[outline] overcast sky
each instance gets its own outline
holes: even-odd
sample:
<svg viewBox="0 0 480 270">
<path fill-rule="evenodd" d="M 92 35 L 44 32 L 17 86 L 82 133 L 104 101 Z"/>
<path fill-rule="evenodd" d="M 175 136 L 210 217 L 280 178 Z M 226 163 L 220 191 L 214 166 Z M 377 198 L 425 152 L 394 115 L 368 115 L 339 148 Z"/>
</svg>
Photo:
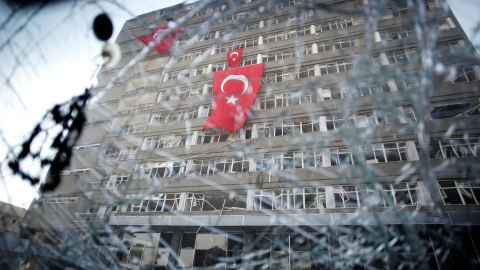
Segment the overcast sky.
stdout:
<svg viewBox="0 0 480 270">
<path fill-rule="evenodd" d="M 0 92 L 0 130 L 11 145 L 18 144 L 28 136 L 33 127 L 39 122 L 47 110 L 57 103 L 64 102 L 81 93 L 90 85 L 98 64 L 100 51 L 103 44 L 94 37 L 91 26 L 96 15 L 106 11 L 114 21 L 114 31 L 118 33 L 126 20 L 138 15 L 175 4 L 182 1 L 148 0 L 135 1 L 127 0 L 93 2 L 89 1 L 66 1 L 59 4 L 49 5 L 33 16 L 34 10 L 26 9 L 17 13 L 7 25 L 5 21 L 12 10 L 4 2 L 0 2 L 0 24 L 4 27 L 0 28 L 0 58 L 3 62 L 0 66 L 0 77 L 2 88 Z M 27 208 L 37 192 L 27 183 L 12 176 L 2 167 L 4 177 L 0 177 L 0 200 Z M 471 35 L 479 22 L 480 0 L 449 0 L 450 5 L 467 33 Z M 0 159 L 4 157 L 7 149 L 2 141 L 0 145 Z M 480 36 L 476 35 L 475 38 L 478 48 L 480 43 Z M 39 164 L 33 164 L 33 169 Z"/>
<path fill-rule="evenodd" d="M 8 24 L 4 24 L 12 11 L 4 1 L 0 1 L 0 24 L 4 27 L 0 28 L 0 80 L 2 87 L 0 94 L 0 130 L 10 145 L 17 145 L 23 141 L 48 110 L 58 103 L 65 102 L 74 96 L 82 93 L 90 86 L 98 65 L 100 52 L 104 43 L 96 39 L 91 28 L 94 18 L 105 11 L 113 19 L 115 35 L 120 31 L 125 21 L 137 15 L 173 5 L 182 2 L 177 0 L 143 0 L 139 1 L 123 0 L 100 1 L 94 5 L 93 1 L 59 1 L 52 5 L 48 5 L 35 14 L 35 7 L 18 11 Z M 3 164 L 1 173 L 5 176 L 0 178 L 0 200 L 27 208 L 37 192 L 28 183 L 10 175 Z M 3 141 L 0 145 L 0 157 L 3 161 L 7 150 Z M 39 164 L 33 164 L 32 168 L 36 168 Z"/>
</svg>

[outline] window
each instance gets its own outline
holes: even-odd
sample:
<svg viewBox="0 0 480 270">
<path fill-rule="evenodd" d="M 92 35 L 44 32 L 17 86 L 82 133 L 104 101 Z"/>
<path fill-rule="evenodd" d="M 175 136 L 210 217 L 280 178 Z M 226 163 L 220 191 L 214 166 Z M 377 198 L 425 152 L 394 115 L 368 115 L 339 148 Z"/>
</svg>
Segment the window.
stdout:
<svg viewBox="0 0 480 270">
<path fill-rule="evenodd" d="M 404 28 L 398 28 L 396 29 L 392 29 L 385 31 L 383 31 L 379 32 L 381 39 L 381 40 L 386 41 L 391 40 L 402 39 L 407 38 L 407 37 L 412 35 L 413 33 L 414 32 L 410 29 Z"/>
<path fill-rule="evenodd" d="M 462 137 L 454 138 L 443 140 L 432 141 L 427 148 L 427 153 L 430 159 L 448 158 L 456 158 L 472 156 L 480 156 L 480 139 L 475 136 L 471 137 Z M 418 142 L 417 142 L 418 151 L 421 151 Z"/>
<path fill-rule="evenodd" d="M 359 196 L 358 191 L 355 186 L 348 186 L 345 185 L 341 186 L 333 186 L 333 192 L 335 203 L 335 208 L 356 208 L 360 207 L 360 200 Z"/>
<path fill-rule="evenodd" d="M 349 62 L 343 61 L 338 61 L 340 62 L 336 62 L 325 64 L 320 64 L 320 73 L 321 75 L 325 75 L 334 73 L 345 72 L 350 70 L 354 68 L 353 64 Z"/>
<path fill-rule="evenodd" d="M 395 143 L 375 144 L 364 146 L 366 145 L 360 146 L 360 150 L 364 155 L 366 163 L 379 163 L 399 161 L 404 161 L 408 160 L 407 155 L 407 147 L 405 142 L 397 142 Z"/>
<path fill-rule="evenodd" d="M 214 165 L 212 161 L 208 160 L 193 160 L 191 170 L 187 173 L 197 175 L 206 175 L 213 174 L 214 172 Z"/>
<path fill-rule="evenodd" d="M 359 16 L 349 17 L 343 19 L 327 22 L 315 25 L 315 28 L 316 32 L 321 32 L 335 30 L 348 27 L 359 25 L 363 24 L 363 17 L 364 16 L 360 15 Z"/>
<path fill-rule="evenodd" d="M 101 181 L 100 185 L 106 188 L 107 189 L 116 189 L 123 188 L 127 183 L 130 173 L 126 172 L 116 174 L 112 175 L 104 175 Z"/>
<path fill-rule="evenodd" d="M 302 188 L 281 189 L 271 190 L 253 190 L 253 203 L 252 208 L 255 210 L 269 210 L 304 209 L 323 209 L 326 207 L 325 192 L 325 187 L 306 187 Z"/>
<path fill-rule="evenodd" d="M 150 178 L 160 178 L 173 177 L 177 175 L 185 174 L 186 165 L 186 161 L 169 161 L 165 162 L 137 164 L 136 168 L 135 179 Z"/>
<path fill-rule="evenodd" d="M 199 132 L 197 138 L 197 144 L 203 144 L 220 142 L 224 142 L 228 140 L 232 137 L 232 132 L 224 130 L 220 131 L 209 131 Z"/>
<path fill-rule="evenodd" d="M 402 63 L 412 62 L 412 61 L 416 59 L 416 53 L 415 49 L 408 49 L 410 50 L 406 50 L 391 52 L 387 53 L 387 56 L 389 64 Z"/>
<path fill-rule="evenodd" d="M 332 166 L 353 165 L 353 157 L 351 153 L 349 148 L 331 148 L 329 149 L 330 153 L 331 163 Z"/>
<path fill-rule="evenodd" d="M 475 102 L 471 102 L 456 104 L 434 106 L 430 108 L 430 115 L 432 119 L 436 119 L 453 118 L 467 117 L 480 114 L 479 108 L 480 106 L 479 102 L 473 101 Z"/>
<path fill-rule="evenodd" d="M 412 89 L 418 89 L 419 87 L 419 83 L 417 79 L 411 78 L 410 79 L 406 80 L 408 79 L 397 80 L 396 83 L 398 90 L 402 91 Z"/>
<path fill-rule="evenodd" d="M 167 135 L 163 136 L 147 137 L 144 139 L 144 143 L 142 147 L 142 150 L 153 150 L 159 148 L 168 148 L 189 145 L 191 145 L 192 140 L 192 136 L 190 135 Z"/>
<path fill-rule="evenodd" d="M 192 108 L 190 109 L 184 110 L 180 110 L 170 113 L 166 112 L 162 113 L 154 113 L 151 118 L 150 123 L 150 125 L 154 125 L 163 123 L 167 123 L 177 121 L 181 121 L 195 118 L 197 115 L 198 109 L 196 108 Z"/>
<path fill-rule="evenodd" d="M 59 172 L 59 175 L 71 175 L 86 174 L 90 173 L 90 169 L 79 169 L 75 170 L 66 170 Z"/>
<path fill-rule="evenodd" d="M 480 198 L 480 186 L 478 181 L 462 181 L 453 180 L 449 181 L 438 181 L 438 186 L 441 197 L 445 205 L 458 205 L 475 204 L 479 204 Z"/>
<path fill-rule="evenodd" d="M 303 152 L 299 151 L 297 152 L 292 152 L 270 153 L 258 155 L 254 157 L 257 171 L 280 170 L 293 169 L 298 168 L 321 167 L 323 166 L 322 157 L 321 151 L 305 151 Z"/>
<path fill-rule="evenodd" d="M 473 67 L 461 67 L 456 69 L 456 77 L 450 82 L 452 83 L 456 83 L 465 82 L 474 81 L 478 80 L 478 76 Z"/>
<path fill-rule="evenodd" d="M 129 212 L 164 212 L 179 211 L 180 194 L 156 194 L 147 197 L 142 200 L 137 200 L 132 204 L 130 205 Z"/>
<path fill-rule="evenodd" d="M 399 184 L 385 185 L 383 186 L 388 189 L 385 191 L 392 197 L 395 205 L 416 205 L 420 200 L 420 192 L 417 183 L 397 183 Z"/>
<path fill-rule="evenodd" d="M 138 149 L 135 145 L 135 147 L 126 147 L 119 149 L 114 147 L 110 145 L 107 145 L 103 153 L 103 157 L 107 160 L 120 160 L 135 159 L 137 150 Z"/>
</svg>

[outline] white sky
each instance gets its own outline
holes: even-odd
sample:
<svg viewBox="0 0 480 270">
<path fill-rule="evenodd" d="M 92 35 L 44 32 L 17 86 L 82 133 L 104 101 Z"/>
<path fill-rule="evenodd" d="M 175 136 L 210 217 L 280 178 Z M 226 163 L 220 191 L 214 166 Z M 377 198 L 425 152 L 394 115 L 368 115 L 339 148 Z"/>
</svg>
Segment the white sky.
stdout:
<svg viewBox="0 0 480 270">
<path fill-rule="evenodd" d="M 174 0 L 143 0 L 139 1 L 123 0 L 115 1 L 102 1 L 95 4 L 89 1 L 69 1 L 44 8 L 35 16 L 28 20 L 28 24 L 22 31 L 16 32 L 19 26 L 26 21 L 31 12 L 25 10 L 15 16 L 11 23 L 0 29 L 0 45 L 8 44 L 0 49 L 0 77 L 2 88 L 0 92 L 0 130 L 10 145 L 20 144 L 43 116 L 54 104 L 64 102 L 81 93 L 89 86 L 96 69 L 96 64 L 103 43 L 95 38 L 91 27 L 94 17 L 106 10 L 114 22 L 114 31 L 118 33 L 126 20 L 141 14 L 173 5 L 182 1 Z M 4 164 L 0 167 L 5 177 L 0 177 L 0 201 L 5 201 L 27 209 L 31 201 L 37 195 L 35 189 L 28 183 L 10 175 Z M 468 35 L 472 35 L 474 29 L 480 21 L 480 0 L 447 0 Z M 0 26 L 9 14 L 9 10 L 4 1 L 0 1 Z M 0 144 L 0 160 L 4 160 L 7 149 L 2 140 Z M 476 34 L 474 43 L 480 49 L 480 36 Z M 120 7 L 125 7 L 128 12 Z"/>
<path fill-rule="evenodd" d="M 9 42 L 0 52 L 0 77 L 2 88 L 0 95 L 0 130 L 10 145 L 18 145 L 28 136 L 35 125 L 42 119 L 44 114 L 56 104 L 67 101 L 73 96 L 83 93 L 91 84 L 103 43 L 95 38 L 92 29 L 92 24 L 95 17 L 105 11 L 114 22 L 115 37 L 118 33 L 125 21 L 137 15 L 173 5 L 182 2 L 177 0 L 143 0 L 139 1 L 123 0 L 104 1 L 94 4 L 90 1 L 66 1 L 59 4 L 48 5 L 28 21 L 27 26 L 21 31 L 15 32 L 33 11 L 23 10 L 8 24 L 0 30 L 0 45 Z M 3 163 L 1 169 L 4 177 L 0 177 L 0 200 L 22 207 L 27 208 L 32 200 L 37 194 L 35 189 L 29 183 L 11 175 Z M 0 25 L 9 15 L 9 8 L 4 1 L 0 1 Z M 0 144 L 0 160 L 4 160 L 7 150 L 3 140 Z M 37 163 L 31 168 L 36 168 Z M 23 165 L 29 166 L 33 163 Z"/>
</svg>

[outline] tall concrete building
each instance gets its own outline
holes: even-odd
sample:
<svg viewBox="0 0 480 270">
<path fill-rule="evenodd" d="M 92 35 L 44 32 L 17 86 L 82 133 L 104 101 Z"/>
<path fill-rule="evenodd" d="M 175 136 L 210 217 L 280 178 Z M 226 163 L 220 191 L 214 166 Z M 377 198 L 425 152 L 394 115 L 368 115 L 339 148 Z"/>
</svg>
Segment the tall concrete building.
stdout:
<svg viewBox="0 0 480 270">
<path fill-rule="evenodd" d="M 259 269 L 465 269 L 479 265 L 480 245 L 473 240 L 478 236 L 480 189 L 477 172 L 480 152 L 479 89 L 480 68 L 472 46 L 444 1 L 383 1 L 363 0 L 239 1 L 201 1 L 154 11 L 126 21 L 116 41 L 122 49 L 122 61 L 117 67 L 101 69 L 87 109 L 88 121 L 76 146 L 70 168 L 62 173 L 62 182 L 55 191 L 47 194 L 30 211 L 41 228 L 48 231 L 48 243 L 59 246 L 70 245 L 89 250 L 91 260 L 104 267 L 134 269 L 166 269 L 200 267 L 204 265 L 207 251 L 214 247 L 221 248 L 221 264 L 228 268 Z M 226 51 L 243 48 L 242 66 L 265 63 L 258 96 L 242 129 L 234 132 L 217 129 L 201 130 L 212 109 L 213 72 L 228 69 Z M 181 26 L 184 32 L 178 35 L 170 52 L 160 54 L 133 37 L 151 33 L 154 27 L 167 25 L 168 17 Z"/>
</svg>

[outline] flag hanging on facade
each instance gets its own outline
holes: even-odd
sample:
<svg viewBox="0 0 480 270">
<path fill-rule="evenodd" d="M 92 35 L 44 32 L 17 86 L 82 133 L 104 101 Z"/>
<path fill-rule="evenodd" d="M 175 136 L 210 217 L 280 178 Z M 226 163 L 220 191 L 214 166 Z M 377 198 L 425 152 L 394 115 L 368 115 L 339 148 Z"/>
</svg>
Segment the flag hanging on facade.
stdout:
<svg viewBox="0 0 480 270">
<path fill-rule="evenodd" d="M 171 34 L 167 36 L 161 41 L 156 45 L 155 44 L 154 49 L 159 53 L 163 53 L 169 50 L 173 45 L 176 35 L 176 33 L 180 33 L 183 31 L 179 28 L 178 28 Z M 159 27 L 156 27 L 155 30 L 151 33 L 146 35 L 138 36 L 131 34 L 139 40 L 146 45 L 149 45 L 149 43 L 159 38 L 169 27 L 167 26 L 163 26 Z"/>
<path fill-rule="evenodd" d="M 242 61 L 242 56 L 243 48 L 239 48 L 241 49 L 231 50 L 233 51 L 227 51 L 228 66 L 231 68 L 232 68 L 236 67 L 240 65 Z"/>
<path fill-rule="evenodd" d="M 232 131 L 238 130 L 242 127 L 253 104 L 257 96 L 263 73 L 264 63 L 232 69 L 214 72 L 213 89 L 214 103 L 211 115 L 204 124 L 203 129 L 210 127 L 220 128 Z"/>
</svg>

